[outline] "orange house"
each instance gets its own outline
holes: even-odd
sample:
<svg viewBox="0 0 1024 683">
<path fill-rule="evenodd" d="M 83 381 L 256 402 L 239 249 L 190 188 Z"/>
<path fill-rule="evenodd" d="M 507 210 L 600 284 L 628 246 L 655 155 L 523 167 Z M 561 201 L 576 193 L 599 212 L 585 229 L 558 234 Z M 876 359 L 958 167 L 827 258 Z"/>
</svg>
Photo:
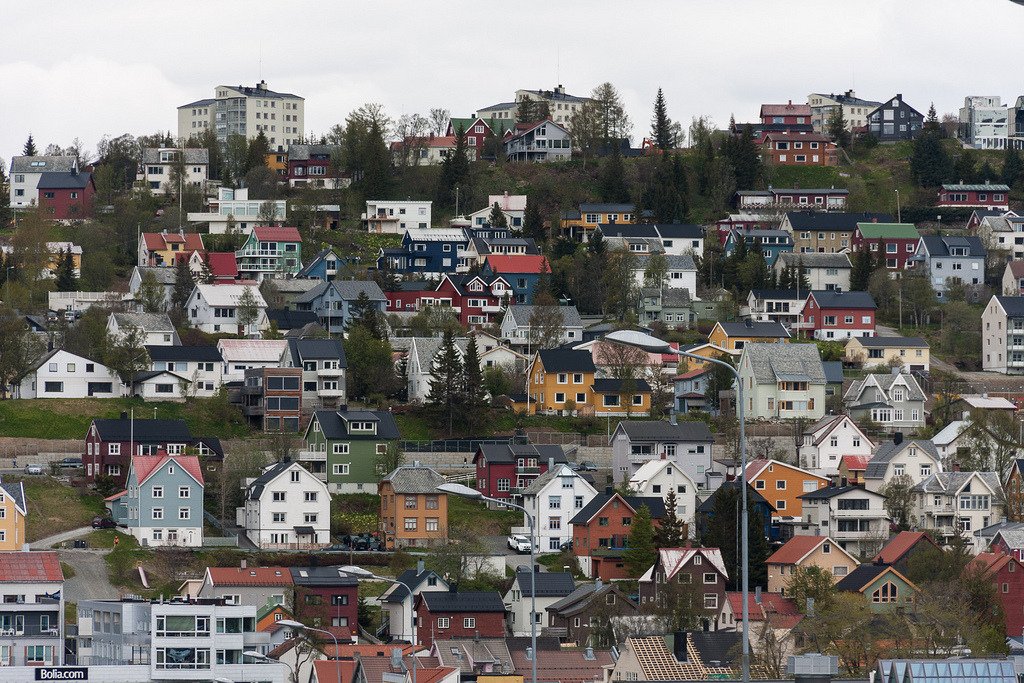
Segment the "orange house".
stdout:
<svg viewBox="0 0 1024 683">
<path fill-rule="evenodd" d="M 746 344 L 754 342 L 765 343 L 788 342 L 790 338 L 790 334 L 782 324 L 774 321 L 766 322 L 757 322 L 749 320 L 741 322 L 717 322 L 709 335 L 708 342 L 735 355 L 739 355 Z"/>
<path fill-rule="evenodd" d="M 286 176 L 288 169 L 288 154 L 285 152 L 270 152 L 265 155 L 265 165 L 276 174 L 280 176 Z"/>
<path fill-rule="evenodd" d="M 689 353 L 706 358 L 720 358 L 729 357 L 733 355 L 722 348 L 710 342 L 688 346 L 680 346 L 680 350 Z M 680 374 L 698 369 L 709 369 L 713 364 L 705 361 L 699 361 L 685 356 L 681 356 L 679 362 L 679 366 L 677 370 Z"/>
<path fill-rule="evenodd" d="M 437 486 L 446 482 L 445 478 L 431 468 L 418 465 L 400 466 L 381 480 L 378 486 L 378 494 L 380 498 L 380 532 L 389 550 L 401 547 L 428 547 L 447 543 L 447 495 L 436 490 Z"/>
<path fill-rule="evenodd" d="M 537 352 L 531 362 L 528 373 L 529 414 L 545 413 L 550 414 L 570 413 L 579 410 L 585 410 L 592 404 L 593 390 L 596 369 L 591 354 L 587 351 L 563 349 L 551 349 Z"/>
<path fill-rule="evenodd" d="M 261 632 L 270 630 L 275 626 L 277 622 L 286 619 L 293 619 L 292 615 L 282 604 L 267 603 L 257 611 L 257 625 L 256 630 Z"/>
<path fill-rule="evenodd" d="M 757 459 L 748 464 L 746 475 L 748 481 L 774 508 L 773 518 L 791 517 L 802 518 L 802 502 L 799 496 L 830 486 L 830 480 L 793 465 L 774 460 Z"/>
</svg>

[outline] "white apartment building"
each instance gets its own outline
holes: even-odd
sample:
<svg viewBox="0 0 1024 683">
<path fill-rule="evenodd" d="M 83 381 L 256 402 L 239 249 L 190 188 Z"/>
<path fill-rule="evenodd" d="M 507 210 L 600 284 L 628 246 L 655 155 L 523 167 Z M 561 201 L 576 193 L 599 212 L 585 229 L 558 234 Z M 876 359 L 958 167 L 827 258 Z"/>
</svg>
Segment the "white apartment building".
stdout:
<svg viewBox="0 0 1024 683">
<path fill-rule="evenodd" d="M 167 313 L 111 313 L 108 317 L 107 332 L 112 340 L 120 340 L 137 330 L 142 335 L 141 344 L 148 346 L 168 346 L 180 344 L 180 339 L 172 322 Z"/>
<path fill-rule="evenodd" d="M 933 475 L 943 471 L 942 462 L 934 445 L 930 440 L 920 439 L 904 439 L 902 433 L 897 432 L 891 441 L 881 444 L 866 467 L 864 475 L 865 485 L 868 490 L 879 492 L 883 490 L 892 479 L 898 476 L 907 476 L 915 485 Z"/>
<path fill-rule="evenodd" d="M 795 528 L 797 533 L 831 537 L 841 548 L 854 555 L 874 554 L 889 536 L 889 518 L 884 506 L 885 497 L 879 493 L 852 485 L 842 486 L 832 486 L 800 495 L 804 515 L 803 526 Z"/>
<path fill-rule="evenodd" d="M 246 480 L 244 487 L 244 505 L 236 509 L 236 523 L 245 530 L 246 537 L 263 550 L 313 550 L 330 544 L 330 505 L 331 497 L 326 484 L 297 462 L 286 460 L 265 468 L 259 477 Z"/>
<path fill-rule="evenodd" d="M 40 666 L 60 666 L 64 661 L 64 578 L 59 557 L 56 552 L 0 552 L 0 668 L 5 672 L 0 677 L 6 683 L 9 679 L 6 673 L 10 668 L 24 667 L 31 671 Z"/>
<path fill-rule="evenodd" d="M 960 471 L 934 473 L 914 487 L 913 513 L 919 529 L 934 531 L 938 537 L 948 542 L 953 536 L 960 535 L 969 541 L 973 540 L 974 532 L 1002 521 L 1004 517 L 1004 497 L 998 474 L 994 472 Z"/>
<path fill-rule="evenodd" d="M 249 199 L 248 188 L 235 189 L 222 187 L 218 189 L 218 198 L 209 200 L 208 210 L 204 212 L 189 212 L 187 216 L 189 222 L 208 224 L 210 234 L 226 234 L 233 221 L 233 232 L 248 234 L 258 225 L 266 225 L 270 223 L 280 223 L 286 219 L 287 211 L 287 200 L 269 200 Z M 268 220 L 271 207 L 273 210 L 272 219 Z"/>
<path fill-rule="evenodd" d="M 40 398 L 110 398 L 124 396 L 124 386 L 116 371 L 96 361 L 62 350 L 56 350 L 45 355 L 29 373 L 13 386 L 15 398 L 29 399 Z"/>
<path fill-rule="evenodd" d="M 217 344 L 217 348 L 223 359 L 223 376 L 225 382 L 243 382 L 245 378 L 245 371 L 249 369 L 284 367 L 284 355 L 289 349 L 288 340 L 240 339 L 220 339 Z"/>
<path fill-rule="evenodd" d="M 688 523 L 691 536 L 695 535 L 696 527 L 693 521 L 697 503 L 696 495 L 697 485 L 684 469 L 668 459 L 653 459 L 641 465 L 628 480 L 629 488 L 644 497 L 659 497 L 666 501 L 671 492 L 675 493 L 677 516 Z"/>
<path fill-rule="evenodd" d="M 269 90 L 266 81 L 261 80 L 255 87 L 218 85 L 213 98 L 199 100 L 178 107 L 178 137 L 181 142 L 202 134 L 207 129 L 211 128 L 215 131 L 218 141 L 225 144 L 229 135 L 244 135 L 249 141 L 263 132 L 270 144 L 270 150 L 286 151 L 289 145 L 302 142 L 304 127 L 304 98 L 297 95 Z"/>
<path fill-rule="evenodd" d="M 983 370 L 1012 375 L 1024 374 L 1024 296 L 1005 296 L 995 295 L 990 299 L 982 315 L 982 358 Z"/>
<path fill-rule="evenodd" d="M 832 93 L 827 94 L 819 93 L 813 93 L 808 96 L 808 104 L 811 108 L 811 123 L 815 132 L 822 133 L 827 132 L 828 121 L 833 111 L 841 107 L 847 130 L 851 131 L 856 128 L 868 126 L 868 115 L 883 103 L 866 100 L 857 97 L 852 89 L 840 94 Z"/>
<path fill-rule="evenodd" d="M 574 471 L 566 464 L 555 465 L 549 464 L 549 470 L 535 479 L 523 491 L 523 504 L 535 520 L 537 543 L 541 552 L 558 552 L 572 537 L 572 527 L 569 521 L 597 495 L 597 490 L 578 473 Z M 524 528 L 529 528 L 524 514 Z"/>
<path fill-rule="evenodd" d="M 432 201 L 406 200 L 366 200 L 366 211 L 361 215 L 361 219 L 368 232 L 382 234 L 392 234 L 403 235 L 407 229 L 425 229 L 431 227 L 432 209 Z"/>
<path fill-rule="evenodd" d="M 9 184 L 10 206 L 14 209 L 21 209 L 38 205 L 38 183 L 43 172 L 70 172 L 76 168 L 76 159 L 71 156 L 14 156 L 9 167 Z"/>
<path fill-rule="evenodd" d="M 209 151 L 204 148 L 145 148 L 142 152 L 142 158 L 137 173 L 136 182 L 141 184 L 153 194 L 158 196 L 178 194 L 179 190 L 174 184 L 180 181 L 186 186 L 203 189 L 208 181 Z M 181 171 L 180 180 L 174 173 L 174 169 L 180 165 Z"/>
<path fill-rule="evenodd" d="M 1000 96 L 969 96 L 964 98 L 964 105 L 959 111 L 959 137 L 967 144 L 977 149 L 1001 149 L 1005 148 L 1009 131 L 1008 122 L 1009 114 L 1008 109 L 1002 102 Z"/>
<path fill-rule="evenodd" d="M 187 396 L 209 397 L 215 395 L 224 383 L 224 362 L 221 354 L 215 346 L 186 346 L 178 345 L 170 346 L 146 346 L 151 363 L 149 368 L 150 372 L 170 372 L 185 378 L 189 384 L 185 392 Z"/>
</svg>

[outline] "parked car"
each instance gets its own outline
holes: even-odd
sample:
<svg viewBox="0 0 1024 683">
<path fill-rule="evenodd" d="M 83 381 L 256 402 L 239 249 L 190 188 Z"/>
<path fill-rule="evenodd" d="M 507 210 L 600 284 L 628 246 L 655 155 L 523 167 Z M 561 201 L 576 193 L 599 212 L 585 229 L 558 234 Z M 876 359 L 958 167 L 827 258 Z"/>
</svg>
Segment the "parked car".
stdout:
<svg viewBox="0 0 1024 683">
<path fill-rule="evenodd" d="M 95 516 L 92 521 L 92 527 L 95 529 L 104 529 L 117 528 L 117 524 L 111 517 Z"/>
<path fill-rule="evenodd" d="M 508 537 L 508 547 L 518 553 L 529 553 L 531 550 L 531 545 L 529 540 L 527 537 L 520 535 L 512 535 Z"/>
<path fill-rule="evenodd" d="M 43 469 L 42 465 L 38 464 L 29 464 L 25 466 L 25 474 L 32 475 L 39 475 L 43 474 Z"/>
<path fill-rule="evenodd" d="M 58 464 L 59 469 L 71 469 L 82 468 L 83 466 L 82 458 L 78 457 L 65 457 Z"/>
<path fill-rule="evenodd" d="M 576 471 L 587 471 L 594 472 L 598 470 L 596 463 L 589 461 L 582 461 L 577 464 Z"/>
</svg>

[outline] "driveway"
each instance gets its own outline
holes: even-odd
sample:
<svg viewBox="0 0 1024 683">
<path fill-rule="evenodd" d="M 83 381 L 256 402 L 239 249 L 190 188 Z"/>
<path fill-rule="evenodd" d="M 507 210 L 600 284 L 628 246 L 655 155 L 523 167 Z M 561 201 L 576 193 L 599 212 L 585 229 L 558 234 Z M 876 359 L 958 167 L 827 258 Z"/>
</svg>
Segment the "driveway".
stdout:
<svg viewBox="0 0 1024 683">
<path fill-rule="evenodd" d="M 110 599 L 117 598 L 120 593 L 109 581 L 105 560 L 106 550 L 58 550 L 61 561 L 73 567 L 75 576 L 65 581 L 64 586 L 64 597 L 66 601 L 78 603 L 83 600 L 94 599 Z"/>
<path fill-rule="evenodd" d="M 34 550 L 47 549 L 66 541 L 69 541 L 84 535 L 92 531 L 92 526 L 88 527 L 83 527 L 64 532 L 30 543 L 30 547 Z"/>
</svg>

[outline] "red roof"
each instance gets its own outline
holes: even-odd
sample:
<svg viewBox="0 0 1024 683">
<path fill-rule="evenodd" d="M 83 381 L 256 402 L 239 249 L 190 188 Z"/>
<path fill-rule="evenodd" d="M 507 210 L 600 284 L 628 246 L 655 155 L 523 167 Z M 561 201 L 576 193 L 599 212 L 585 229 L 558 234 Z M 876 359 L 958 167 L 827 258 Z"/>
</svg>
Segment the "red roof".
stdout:
<svg viewBox="0 0 1024 683">
<path fill-rule="evenodd" d="M 199 484 L 204 484 L 204 480 L 201 467 L 197 456 L 183 455 L 169 455 L 164 453 L 156 455 L 137 455 L 133 457 L 132 461 L 135 468 L 137 481 L 140 486 L 159 468 L 168 460 L 172 460 L 189 473 Z"/>
<path fill-rule="evenodd" d="M 787 104 L 762 104 L 760 112 L 761 116 L 802 116 L 811 117 L 811 109 L 809 105 L 803 104 L 793 104 L 791 102 Z"/>
<path fill-rule="evenodd" d="M 904 557 L 917 543 L 923 540 L 931 544 L 936 547 L 934 541 L 923 532 L 913 532 L 905 531 L 899 533 L 891 539 L 873 559 L 873 562 L 881 562 L 887 564 L 892 564 Z"/>
<path fill-rule="evenodd" d="M 1024 260 L 1013 260 L 1008 263 L 1012 275 L 1017 278 L 1024 277 Z"/>
<path fill-rule="evenodd" d="M 57 552 L 48 551 L 43 552 L 16 551 L 12 552 L 0 552 L 0 582 L 17 583 L 48 582 L 64 582 L 64 577 Z"/>
<path fill-rule="evenodd" d="M 793 537 L 767 559 L 765 563 L 772 564 L 779 564 L 792 565 L 798 562 L 809 553 L 823 541 L 828 539 L 824 536 L 797 535 Z"/>
<path fill-rule="evenodd" d="M 867 455 L 843 455 L 841 459 L 842 464 L 846 465 L 848 471 L 864 471 L 873 456 Z"/>
<path fill-rule="evenodd" d="M 974 568 L 978 568 L 984 571 L 984 573 L 998 573 L 1005 565 L 1014 560 L 1013 556 L 1003 553 L 984 552 L 979 554 L 970 562 L 968 566 Z"/>
<path fill-rule="evenodd" d="M 282 227 L 260 226 L 253 228 L 253 232 L 259 241 L 301 242 L 301 236 L 296 227 Z"/>
<path fill-rule="evenodd" d="M 340 671 L 340 680 L 344 683 L 349 683 L 353 680 L 356 664 L 356 660 L 325 660 L 315 660 L 313 664 L 315 671 L 317 681 L 324 682 L 337 681 Z"/>
<path fill-rule="evenodd" d="M 761 602 L 757 603 L 755 594 L 748 594 L 748 610 L 751 621 L 768 621 L 775 628 L 782 628 L 787 629 L 795 627 L 803 618 L 795 601 L 778 593 L 763 592 L 761 596 Z M 737 591 L 727 592 L 727 598 L 734 615 L 739 616 L 742 611 L 742 593 Z"/>
<path fill-rule="evenodd" d="M 236 257 L 234 252 L 209 252 L 207 256 L 210 272 L 215 278 L 226 278 L 235 279 L 238 275 L 238 271 Z"/>
<path fill-rule="evenodd" d="M 696 368 L 687 372 L 673 377 L 674 380 L 684 380 L 691 379 L 698 376 L 702 375 L 710 371 L 710 368 L 704 367 L 706 368 Z"/>
<path fill-rule="evenodd" d="M 486 262 L 490 264 L 492 272 L 497 273 L 522 273 L 539 274 L 546 263 L 546 258 L 542 255 L 536 255 L 520 254 L 518 255 L 490 255 L 486 257 Z M 550 266 L 546 267 L 550 270 Z"/>
<path fill-rule="evenodd" d="M 184 243 L 185 248 L 184 251 L 189 252 L 204 249 L 202 237 L 199 233 L 186 233 L 183 235 L 176 233 L 161 232 L 159 233 L 143 233 L 142 237 L 148 251 L 160 250 L 168 250 L 171 243 Z"/>
<path fill-rule="evenodd" d="M 291 573 L 287 567 L 253 567 L 249 568 L 231 567 L 208 567 L 207 570 L 213 585 L 230 586 L 280 586 L 293 584 Z"/>
</svg>

